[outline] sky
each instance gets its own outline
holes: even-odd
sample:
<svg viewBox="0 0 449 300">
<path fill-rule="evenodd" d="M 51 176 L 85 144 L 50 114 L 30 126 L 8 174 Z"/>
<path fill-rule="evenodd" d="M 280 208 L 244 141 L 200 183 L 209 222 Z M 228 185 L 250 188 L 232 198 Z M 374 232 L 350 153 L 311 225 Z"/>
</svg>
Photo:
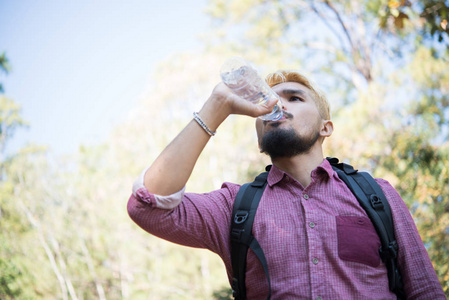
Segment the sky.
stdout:
<svg viewBox="0 0 449 300">
<path fill-rule="evenodd" d="M 121 122 L 136 105 L 148 87 L 156 65 L 173 54 L 201 49 L 199 35 L 207 30 L 208 19 L 204 12 L 208 0 L 167 0 L 163 1 L 147 0 L 121 0 L 31 1 L 0 0 L 0 53 L 6 52 L 12 70 L 8 75 L 0 74 L 0 80 L 3 84 L 6 96 L 21 105 L 23 118 L 29 123 L 29 128 L 18 130 L 7 145 L 6 153 L 13 153 L 29 143 L 47 146 L 50 152 L 58 155 L 75 153 L 81 144 L 91 145 L 105 140 L 110 130 Z"/>
</svg>

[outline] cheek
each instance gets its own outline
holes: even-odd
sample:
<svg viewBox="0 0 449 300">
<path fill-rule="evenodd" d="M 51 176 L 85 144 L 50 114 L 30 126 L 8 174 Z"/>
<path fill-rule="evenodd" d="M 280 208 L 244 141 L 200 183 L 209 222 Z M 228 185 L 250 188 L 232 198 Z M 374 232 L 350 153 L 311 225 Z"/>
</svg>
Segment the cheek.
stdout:
<svg viewBox="0 0 449 300">
<path fill-rule="evenodd" d="M 307 133 L 314 133 L 318 131 L 320 131 L 321 125 L 321 117 L 317 116 L 315 113 L 309 112 L 311 113 L 306 114 L 305 113 L 299 122 L 300 124 L 299 128 L 300 132 Z"/>
<path fill-rule="evenodd" d="M 308 107 L 308 108 L 301 111 L 301 116 L 310 124 L 316 124 L 317 122 L 317 120 L 321 120 L 321 116 L 316 107 Z"/>
</svg>

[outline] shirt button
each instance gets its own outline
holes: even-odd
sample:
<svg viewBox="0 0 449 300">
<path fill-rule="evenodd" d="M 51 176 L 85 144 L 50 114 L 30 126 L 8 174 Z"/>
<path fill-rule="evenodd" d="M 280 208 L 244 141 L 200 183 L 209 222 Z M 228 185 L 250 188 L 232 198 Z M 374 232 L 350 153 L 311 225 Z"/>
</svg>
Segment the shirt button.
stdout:
<svg viewBox="0 0 449 300">
<path fill-rule="evenodd" d="M 315 265 L 319 263 L 317 262 L 320 261 L 316 258 L 315 257 L 312 261 L 314 265 L 315 263 Z"/>
<path fill-rule="evenodd" d="M 308 194 L 304 194 L 303 198 L 304 196 L 304 199 L 308 200 L 309 199 L 309 195 Z"/>
<path fill-rule="evenodd" d="M 317 225 L 313 222 L 310 222 L 309 225 L 312 229 L 313 228 Z"/>
</svg>

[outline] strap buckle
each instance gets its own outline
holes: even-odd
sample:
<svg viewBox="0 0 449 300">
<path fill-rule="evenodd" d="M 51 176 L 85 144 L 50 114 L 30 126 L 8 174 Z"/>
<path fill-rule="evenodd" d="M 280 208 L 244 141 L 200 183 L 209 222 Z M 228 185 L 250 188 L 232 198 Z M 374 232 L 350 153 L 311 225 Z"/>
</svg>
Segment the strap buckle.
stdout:
<svg viewBox="0 0 449 300">
<path fill-rule="evenodd" d="M 375 194 L 371 194 L 369 197 L 370 202 L 373 208 L 377 210 L 380 209 L 384 209 L 384 206 L 380 198 Z"/>
<path fill-rule="evenodd" d="M 396 259 L 398 254 L 398 245 L 396 241 L 391 241 L 386 249 L 382 247 L 379 249 L 380 255 L 383 261 L 387 260 L 388 259 Z"/>
<path fill-rule="evenodd" d="M 234 223 L 236 224 L 240 224 L 244 223 L 247 219 L 249 215 L 249 213 L 248 211 L 244 211 L 238 210 L 240 211 L 237 211 L 234 217 Z"/>
<path fill-rule="evenodd" d="M 241 229 L 233 229 L 231 232 L 231 239 L 234 241 L 240 242 L 242 234 L 242 232 L 245 230 Z"/>
</svg>

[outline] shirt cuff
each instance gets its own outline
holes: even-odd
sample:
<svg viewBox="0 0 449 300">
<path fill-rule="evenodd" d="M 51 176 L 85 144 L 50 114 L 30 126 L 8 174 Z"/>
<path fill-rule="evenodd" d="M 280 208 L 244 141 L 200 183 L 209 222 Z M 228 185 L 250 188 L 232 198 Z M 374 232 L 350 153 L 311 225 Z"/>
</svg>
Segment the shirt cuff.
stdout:
<svg viewBox="0 0 449 300">
<path fill-rule="evenodd" d="M 133 185 L 133 195 L 138 199 L 143 200 L 146 202 L 150 202 L 150 204 L 155 204 L 156 208 L 167 209 L 172 209 L 179 205 L 183 198 L 185 190 L 185 186 L 179 191 L 170 195 L 164 196 L 149 193 L 144 184 L 144 178 L 145 174 L 148 168 L 144 170 L 135 181 Z"/>
</svg>

